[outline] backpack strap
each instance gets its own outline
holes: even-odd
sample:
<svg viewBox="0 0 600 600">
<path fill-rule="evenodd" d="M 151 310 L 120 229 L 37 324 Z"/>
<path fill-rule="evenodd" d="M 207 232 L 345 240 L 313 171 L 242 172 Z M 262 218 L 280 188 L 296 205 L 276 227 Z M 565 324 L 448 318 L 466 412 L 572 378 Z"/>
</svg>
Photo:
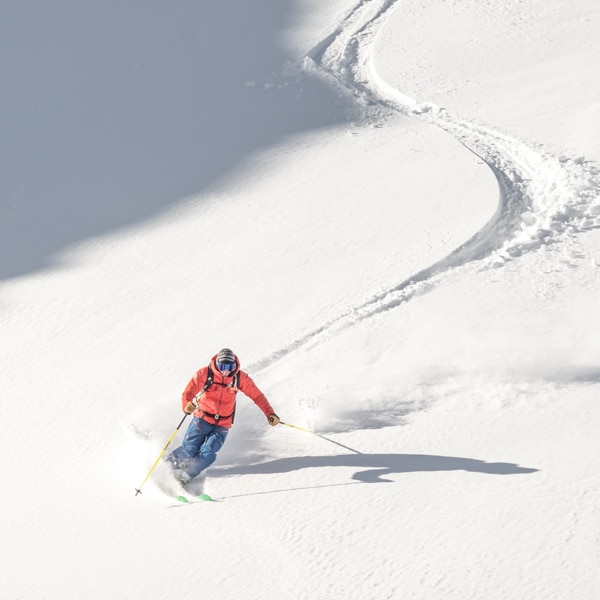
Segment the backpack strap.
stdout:
<svg viewBox="0 0 600 600">
<path fill-rule="evenodd" d="M 202 391 L 204 392 L 208 390 L 212 384 L 214 378 L 214 374 L 209 364 L 207 371 L 207 377 Z"/>
<path fill-rule="evenodd" d="M 201 396 L 209 389 L 213 382 L 214 374 L 209 365 L 208 367 L 208 371 L 206 380 L 204 385 L 201 391 L 197 393 L 192 402 L 198 407 L 198 401 Z"/>
</svg>

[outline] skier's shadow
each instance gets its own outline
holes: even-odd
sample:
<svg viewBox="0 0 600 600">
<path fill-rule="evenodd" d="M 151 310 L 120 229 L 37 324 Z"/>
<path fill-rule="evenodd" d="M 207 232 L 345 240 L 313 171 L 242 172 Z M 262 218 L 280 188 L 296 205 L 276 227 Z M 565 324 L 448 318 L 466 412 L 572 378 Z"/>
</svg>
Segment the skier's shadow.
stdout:
<svg viewBox="0 0 600 600">
<path fill-rule="evenodd" d="M 494 462 L 486 462 L 482 460 L 458 457 L 415 454 L 355 454 L 309 456 L 285 458 L 252 465 L 242 465 L 235 467 L 218 467 L 211 469 L 210 477 L 224 477 L 232 475 L 253 474 L 271 474 L 284 473 L 311 468 L 350 467 L 359 469 L 352 475 L 352 479 L 358 482 L 371 483 L 390 482 L 386 477 L 395 474 L 415 472 L 464 471 L 494 475 L 508 475 L 529 474 L 539 471 L 534 468 L 522 467 L 514 463 Z"/>
</svg>

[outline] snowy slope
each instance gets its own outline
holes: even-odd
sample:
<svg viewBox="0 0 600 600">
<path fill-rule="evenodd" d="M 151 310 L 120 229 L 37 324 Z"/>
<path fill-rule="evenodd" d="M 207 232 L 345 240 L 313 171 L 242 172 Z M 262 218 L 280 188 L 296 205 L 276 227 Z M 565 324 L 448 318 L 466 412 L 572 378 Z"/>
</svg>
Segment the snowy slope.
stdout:
<svg viewBox="0 0 600 600">
<path fill-rule="evenodd" d="M 600 317 L 600 194 L 597 96 L 600 10 L 592 1 L 426 2 L 297 0 L 277 3 L 182 4 L 167 15 L 140 5 L 135 9 L 61 4 L 32 18 L 24 8 L 5 8 L 13 37 L 2 36 L 13 67 L 4 74 L 15 101 L 34 91 L 59 105 L 67 81 L 96 81 L 110 99 L 119 130 L 104 130 L 95 94 L 77 96 L 79 111 L 36 116 L 25 152 L 9 153 L 23 137 L 22 121 L 13 121 L 3 142 L 13 177 L 3 190 L 1 318 L 0 423 L 5 491 L 2 500 L 2 595 L 7 598 L 244 598 L 593 599 L 600 595 L 599 465 Z M 160 491 L 171 483 L 161 464 L 138 497 L 133 495 L 180 419 L 179 396 L 192 373 L 224 345 L 231 346 L 285 421 L 316 431 L 318 436 L 282 426 L 271 429 L 250 401 L 240 397 L 239 416 L 204 488 L 220 502 L 180 505 Z M 101 143 L 86 154 L 74 133 L 84 123 Z M 69 179 L 63 167 L 78 156 L 90 166 Z M 45 154 L 56 147 L 45 178 L 33 148 Z M 26 227 L 31 213 L 43 218 L 44 237 Z M 90 36 L 65 37 L 82 19 Z M 124 86 L 118 66 L 141 77 Z M 118 31 L 117 42 L 103 55 L 108 31 Z M 73 53 L 91 57 L 74 65 L 65 58 Z M 68 44 L 56 45 L 58 21 Z M 20 43 L 26 30 L 38 43 Z M 52 65 L 56 77 L 39 78 Z"/>
</svg>

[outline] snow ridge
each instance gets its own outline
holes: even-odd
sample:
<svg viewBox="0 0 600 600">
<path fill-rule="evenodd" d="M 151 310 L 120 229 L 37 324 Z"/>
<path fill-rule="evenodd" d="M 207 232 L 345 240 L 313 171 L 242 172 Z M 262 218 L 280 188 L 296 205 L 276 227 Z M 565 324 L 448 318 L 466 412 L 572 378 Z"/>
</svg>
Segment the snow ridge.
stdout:
<svg viewBox="0 0 600 600">
<path fill-rule="evenodd" d="M 329 336 L 384 311 L 392 309 L 438 286 L 449 274 L 467 267 L 483 269 L 495 268 L 541 246 L 562 242 L 577 233 L 600 226 L 600 169 L 584 158 L 558 157 L 537 147 L 533 147 L 490 126 L 467 121 L 443 108 L 429 102 L 420 102 L 389 85 L 377 71 L 372 60 L 372 50 L 385 20 L 399 4 L 398 0 L 361 0 L 341 21 L 334 30 L 315 45 L 303 60 L 303 69 L 325 76 L 344 92 L 352 95 L 366 110 L 389 109 L 410 117 L 422 120 L 451 134 L 466 148 L 484 161 L 493 172 L 498 182 L 500 193 L 499 207 L 492 220 L 473 237 L 442 260 L 415 274 L 385 292 L 375 295 L 368 301 L 312 330 L 253 365 L 253 369 L 263 369 L 301 347 L 316 344 L 325 336 Z"/>
</svg>

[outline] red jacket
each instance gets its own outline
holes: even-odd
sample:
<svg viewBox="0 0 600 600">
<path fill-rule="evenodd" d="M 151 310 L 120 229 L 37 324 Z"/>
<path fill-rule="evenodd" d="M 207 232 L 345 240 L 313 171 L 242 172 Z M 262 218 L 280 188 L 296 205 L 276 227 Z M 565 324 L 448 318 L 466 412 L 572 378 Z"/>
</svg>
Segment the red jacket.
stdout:
<svg viewBox="0 0 600 600">
<path fill-rule="evenodd" d="M 236 356 L 237 371 L 226 377 L 215 367 L 216 354 L 211 360 L 210 367 L 213 373 L 213 384 L 197 400 L 198 408 L 193 415 L 201 418 L 210 423 L 229 428 L 232 427 L 237 391 L 241 391 L 247 396 L 251 398 L 267 417 L 275 412 L 265 396 L 247 374 L 240 370 L 239 358 Z M 188 384 L 182 395 L 182 407 L 185 408 L 186 404 L 191 401 L 202 391 L 208 376 L 208 365 L 197 371 Z M 238 388 L 231 387 L 236 373 L 238 373 Z M 215 419 L 215 415 L 219 415 L 219 419 Z"/>
</svg>

